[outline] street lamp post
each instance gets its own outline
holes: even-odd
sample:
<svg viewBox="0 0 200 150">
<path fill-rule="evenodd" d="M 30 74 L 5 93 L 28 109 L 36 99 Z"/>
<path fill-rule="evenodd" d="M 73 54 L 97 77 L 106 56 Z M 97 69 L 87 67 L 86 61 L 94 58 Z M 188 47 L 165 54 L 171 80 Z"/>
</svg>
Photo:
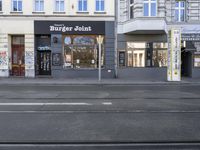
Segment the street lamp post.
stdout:
<svg viewBox="0 0 200 150">
<path fill-rule="evenodd" d="M 99 58 L 98 63 L 99 61 L 98 66 L 98 71 L 99 69 L 98 74 L 98 78 L 100 82 L 101 80 L 101 53 L 102 49 L 101 51 L 101 46 L 103 42 L 103 38 L 104 40 L 103 36 L 99 35 L 97 38 L 98 45 L 99 49 Z"/>
</svg>

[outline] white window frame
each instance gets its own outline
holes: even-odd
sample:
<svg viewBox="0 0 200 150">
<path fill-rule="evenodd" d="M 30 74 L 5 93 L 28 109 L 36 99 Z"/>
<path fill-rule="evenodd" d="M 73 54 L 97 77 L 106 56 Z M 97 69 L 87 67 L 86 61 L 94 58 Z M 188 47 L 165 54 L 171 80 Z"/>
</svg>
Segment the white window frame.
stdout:
<svg viewBox="0 0 200 150">
<path fill-rule="evenodd" d="M 131 11 L 131 7 L 134 7 L 134 4 L 135 0 L 133 0 L 133 3 L 131 3 L 131 0 L 129 0 L 129 5 L 128 3 L 129 9 L 129 19 L 133 19 L 134 18 L 134 14 L 132 14 L 133 18 L 131 18 L 131 13 L 130 15 Z"/>
<path fill-rule="evenodd" d="M 65 12 L 65 0 L 54 0 L 54 12 Z M 64 10 L 61 11 L 61 2 L 64 1 Z M 56 10 L 56 2 L 59 1 L 59 10 Z"/>
<path fill-rule="evenodd" d="M 12 12 L 23 12 L 23 4 L 23 0 L 11 0 L 11 8 L 12 6 L 11 10 Z M 17 11 L 14 10 L 14 1 L 17 1 Z M 19 1 L 21 1 L 22 3 L 22 10 L 20 11 L 19 10 Z"/>
<path fill-rule="evenodd" d="M 3 0 L 0 0 L 1 1 L 1 5 L 2 7 L 0 11 L 1 13 L 3 10 Z"/>
<path fill-rule="evenodd" d="M 157 15 L 157 6 L 158 8 L 157 4 L 157 0 L 153 1 L 154 0 L 146 0 L 148 1 L 143 0 L 143 16 L 146 17 L 156 17 Z M 156 13 L 155 16 L 151 16 L 151 11 L 152 7 L 151 9 L 151 3 L 155 3 L 156 5 L 156 11 L 155 9 Z M 144 11 L 144 4 L 146 4 L 147 3 L 149 8 L 148 15 L 149 16 L 145 16 L 144 13 L 145 9 Z"/>
<path fill-rule="evenodd" d="M 88 0 L 82 0 L 78 0 L 78 5 L 76 6 L 78 6 L 77 10 L 79 11 L 77 12 L 87 12 L 88 10 Z M 84 8 L 84 1 L 86 1 L 87 4 L 86 9 L 85 11 Z M 81 1 L 81 10 L 79 10 L 79 1 Z"/>
<path fill-rule="evenodd" d="M 44 6 L 45 0 L 34 0 L 34 12 L 44 12 Z M 41 8 L 41 1 L 43 1 L 43 10 L 36 10 L 36 1 L 39 1 L 39 8 Z"/>
<path fill-rule="evenodd" d="M 176 22 L 185 22 L 186 20 L 186 2 L 183 0 L 182 1 L 176 1 L 175 5 L 177 2 L 178 2 L 179 6 L 177 7 L 175 6 L 175 11 L 178 10 L 178 20 L 175 20 Z M 184 20 L 182 21 L 181 18 L 181 10 L 184 10 Z M 181 7 L 181 2 L 184 2 L 184 7 Z M 175 18 L 174 17 L 174 19 L 175 19 Z"/>
<path fill-rule="evenodd" d="M 98 12 L 105 12 L 105 0 L 100 0 L 95 0 L 95 11 Z M 97 2 L 98 1 L 99 5 L 101 9 L 97 10 L 96 8 Z M 104 9 L 102 10 L 101 2 L 103 1 L 104 5 Z"/>
</svg>

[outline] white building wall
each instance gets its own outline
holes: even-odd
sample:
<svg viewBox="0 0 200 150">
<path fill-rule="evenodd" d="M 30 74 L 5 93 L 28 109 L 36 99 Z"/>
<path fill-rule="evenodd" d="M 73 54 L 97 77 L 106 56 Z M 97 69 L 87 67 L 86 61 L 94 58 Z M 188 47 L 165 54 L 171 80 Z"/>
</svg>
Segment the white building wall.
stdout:
<svg viewBox="0 0 200 150">
<path fill-rule="evenodd" d="M 56 13 L 55 10 L 54 0 L 44 0 L 44 12 L 42 13 L 40 12 L 36 13 L 34 9 L 35 3 L 34 5 L 34 0 L 23 0 L 23 13 L 20 13 L 12 12 L 11 4 L 11 0 L 3 0 L 3 14 L 6 15 L 12 15 L 10 16 L 17 15 L 35 15 L 48 16 L 48 15 L 71 16 L 89 15 L 96 16 L 102 15 L 107 16 L 113 16 L 114 14 L 114 0 L 105 0 L 105 12 L 100 13 L 96 13 L 95 10 L 95 0 L 88 0 L 88 9 L 87 13 L 78 13 L 78 0 L 65 0 L 65 11 L 62 13 Z"/>
<path fill-rule="evenodd" d="M 5 77 L 9 76 L 9 69 L 10 71 L 12 66 L 11 64 L 12 60 L 11 55 L 11 35 L 24 35 L 25 39 L 25 77 L 34 77 L 35 75 L 34 47 L 34 20 L 45 20 L 76 21 L 114 21 L 115 7 L 115 0 L 105 0 L 105 12 L 95 12 L 95 0 L 88 0 L 88 12 L 78 12 L 78 0 L 65 0 L 65 11 L 59 13 L 54 11 L 54 0 L 44 0 L 44 12 L 35 12 L 35 5 L 34 0 L 23 0 L 23 12 L 12 12 L 12 7 L 11 0 L 3 0 L 3 8 L 1 13 L 0 11 L 0 77 Z M 4 58 L 4 54 L 6 55 Z"/>
</svg>

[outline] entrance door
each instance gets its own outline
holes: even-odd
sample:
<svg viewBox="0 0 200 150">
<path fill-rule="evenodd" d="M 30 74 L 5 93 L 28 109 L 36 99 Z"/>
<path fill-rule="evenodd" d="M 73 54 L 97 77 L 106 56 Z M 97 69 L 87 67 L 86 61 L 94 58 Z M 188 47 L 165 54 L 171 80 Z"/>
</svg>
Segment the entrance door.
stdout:
<svg viewBox="0 0 200 150">
<path fill-rule="evenodd" d="M 37 51 L 37 60 L 38 66 L 37 64 L 38 68 L 38 71 L 39 75 L 51 75 L 51 51 Z"/>
<path fill-rule="evenodd" d="M 13 37 L 12 40 L 12 75 L 15 76 L 25 76 L 25 64 L 24 57 L 25 59 L 24 46 L 24 37 Z"/>
<path fill-rule="evenodd" d="M 191 77 L 192 73 L 192 56 L 191 52 L 186 52 L 188 51 L 183 50 L 181 54 L 181 63 L 182 61 L 181 66 L 181 75 L 185 77 Z"/>
<path fill-rule="evenodd" d="M 145 58 L 144 60 L 145 56 L 145 52 L 141 50 L 134 50 L 133 53 L 133 66 L 136 67 L 144 67 L 145 63 Z"/>
</svg>

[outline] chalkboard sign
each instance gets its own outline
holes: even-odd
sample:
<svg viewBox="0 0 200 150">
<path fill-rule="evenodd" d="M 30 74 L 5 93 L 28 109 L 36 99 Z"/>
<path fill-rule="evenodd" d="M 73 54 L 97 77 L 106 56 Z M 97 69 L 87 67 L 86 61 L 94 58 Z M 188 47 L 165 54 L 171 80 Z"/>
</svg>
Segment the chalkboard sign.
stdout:
<svg viewBox="0 0 200 150">
<path fill-rule="evenodd" d="M 61 54 L 59 53 L 53 53 L 52 56 L 52 65 L 55 66 L 60 66 L 61 64 Z"/>
</svg>

